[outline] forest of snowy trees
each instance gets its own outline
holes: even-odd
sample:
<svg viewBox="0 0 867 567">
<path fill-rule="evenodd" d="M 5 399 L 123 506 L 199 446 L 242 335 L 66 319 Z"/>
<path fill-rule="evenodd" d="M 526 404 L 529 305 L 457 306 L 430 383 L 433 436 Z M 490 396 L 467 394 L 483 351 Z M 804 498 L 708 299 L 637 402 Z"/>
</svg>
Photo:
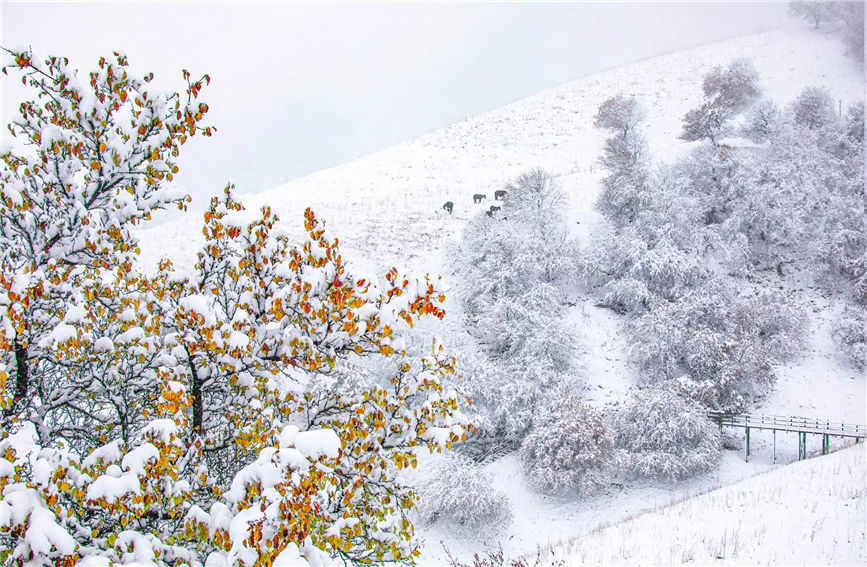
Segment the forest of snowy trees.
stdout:
<svg viewBox="0 0 867 567">
<path fill-rule="evenodd" d="M 475 403 L 467 410 L 478 430 L 458 451 L 482 461 L 492 452 L 518 449 L 526 477 L 534 488 L 545 493 L 587 495 L 619 478 L 640 477 L 677 480 L 709 470 L 720 460 L 722 444 L 718 430 L 706 417 L 706 410 L 740 412 L 751 408 L 774 388 L 776 365 L 794 359 L 802 349 L 808 324 L 804 308 L 789 290 L 807 284 L 841 299 L 845 305 L 833 327 L 839 350 L 856 369 L 864 369 L 867 333 L 867 246 L 863 174 L 864 102 L 838 111 L 833 95 L 820 86 L 806 88 L 795 100 L 779 102 L 763 98 L 760 78 L 748 59 L 712 68 L 696 86 L 704 93 L 702 103 L 683 117 L 681 137 L 692 149 L 675 163 L 655 163 L 641 129 L 646 113 L 640 100 L 620 94 L 605 100 L 598 109 L 593 125 L 610 133 L 598 162 L 607 170 L 596 206 L 608 223 L 589 243 L 570 240 L 557 178 L 535 169 L 505 187 L 508 197 L 500 215 L 474 217 L 450 253 L 456 290 L 464 308 L 466 345 L 459 354 L 465 390 Z M 575 328 L 564 327 L 562 313 L 579 296 L 589 296 L 621 315 L 643 387 L 619 405 L 598 407 L 581 400 L 584 377 L 577 351 Z M 477 483 L 458 487 L 471 496 L 460 507 L 467 518 L 500 522 L 502 516 L 488 512 L 493 488 Z"/>
</svg>

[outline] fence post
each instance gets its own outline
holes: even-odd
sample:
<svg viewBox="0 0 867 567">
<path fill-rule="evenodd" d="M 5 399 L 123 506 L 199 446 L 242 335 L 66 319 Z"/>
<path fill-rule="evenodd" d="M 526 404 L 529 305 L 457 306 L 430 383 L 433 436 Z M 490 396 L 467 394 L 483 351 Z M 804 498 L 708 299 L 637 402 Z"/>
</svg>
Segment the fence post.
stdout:
<svg viewBox="0 0 867 567">
<path fill-rule="evenodd" d="M 773 437 L 773 464 L 776 464 L 776 429 L 772 429 Z"/>
<path fill-rule="evenodd" d="M 745 428 L 745 461 L 748 463 L 750 454 L 750 429 L 747 425 Z"/>
</svg>

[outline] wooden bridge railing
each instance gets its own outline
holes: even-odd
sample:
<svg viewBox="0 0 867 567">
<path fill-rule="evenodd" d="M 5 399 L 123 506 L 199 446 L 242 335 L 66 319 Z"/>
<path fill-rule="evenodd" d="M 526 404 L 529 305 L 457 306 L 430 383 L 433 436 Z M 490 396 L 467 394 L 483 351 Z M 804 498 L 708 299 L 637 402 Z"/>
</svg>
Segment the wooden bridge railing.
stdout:
<svg viewBox="0 0 867 567">
<path fill-rule="evenodd" d="M 867 426 L 859 424 L 850 424 L 819 419 L 789 416 L 734 414 L 712 411 L 708 411 L 708 417 L 719 425 L 720 429 L 725 426 L 745 429 L 745 457 L 748 461 L 750 454 L 750 429 L 772 430 L 774 438 L 773 458 L 776 463 L 776 431 L 797 432 L 799 437 L 799 460 L 806 458 L 806 434 L 815 434 L 822 435 L 822 454 L 826 454 L 830 447 L 830 436 L 854 438 L 856 443 L 867 437 Z"/>
</svg>

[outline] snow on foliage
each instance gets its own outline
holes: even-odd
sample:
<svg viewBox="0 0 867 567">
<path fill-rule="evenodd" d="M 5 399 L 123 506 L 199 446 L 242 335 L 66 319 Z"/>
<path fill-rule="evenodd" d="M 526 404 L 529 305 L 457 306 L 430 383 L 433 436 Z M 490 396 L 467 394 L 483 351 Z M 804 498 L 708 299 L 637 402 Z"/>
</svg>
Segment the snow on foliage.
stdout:
<svg viewBox="0 0 867 567">
<path fill-rule="evenodd" d="M 631 334 L 637 339 L 633 347 L 633 355 L 641 366 L 643 379 L 649 383 L 674 381 L 683 393 L 708 408 L 729 411 L 742 411 L 749 402 L 766 394 L 774 382 L 773 364 L 789 359 L 796 354 L 803 341 L 803 314 L 783 294 L 772 290 L 742 288 L 717 278 L 674 303 L 662 303 L 645 315 L 632 321 L 630 325 Z"/>
<path fill-rule="evenodd" d="M 561 393 L 538 417 L 532 431 L 525 439 L 520 451 L 520 456 L 525 478 L 530 485 L 543 493 L 585 496 L 592 493 L 610 480 L 615 464 L 614 437 L 600 413 L 575 395 Z"/>
<path fill-rule="evenodd" d="M 596 206 L 616 227 L 633 221 L 638 211 L 647 206 L 650 198 L 648 194 L 649 160 L 647 144 L 644 138 L 637 130 L 644 118 L 644 111 L 634 97 L 629 99 L 619 93 L 601 104 L 594 119 L 594 127 L 610 130 L 613 135 L 606 141 L 600 161 L 609 173 L 602 181 L 602 190 Z"/>
<path fill-rule="evenodd" d="M 622 465 L 631 475 L 669 480 L 683 479 L 713 469 L 722 455 L 718 428 L 708 419 L 704 410 L 691 401 L 680 396 L 670 388 L 660 387 L 650 387 L 636 392 L 624 407 L 618 409 L 613 420 L 616 433 L 616 446 L 623 451 Z"/>
<path fill-rule="evenodd" d="M 463 234 L 450 253 L 454 265 L 455 287 L 467 315 L 467 330 L 484 360 L 470 363 L 464 375 L 468 394 L 472 400 L 480 435 L 475 440 L 486 440 L 516 448 L 532 426 L 535 414 L 544 403 L 544 399 L 555 385 L 565 382 L 577 382 L 574 332 L 568 328 L 561 315 L 577 274 L 575 243 L 569 238 L 564 218 L 565 198 L 555 179 L 545 171 L 537 169 L 524 174 L 506 188 L 507 194 L 501 210 L 489 216 L 480 214 L 470 221 Z"/>
<path fill-rule="evenodd" d="M 657 166 L 650 176 L 630 177 L 626 190 L 615 193 L 603 190 L 597 205 L 611 222 L 608 231 L 595 242 L 600 250 L 584 259 L 582 268 L 587 280 L 599 288 L 602 304 L 631 317 L 628 328 L 633 339 L 633 352 L 650 382 L 674 380 L 681 393 L 715 409 L 737 410 L 766 393 L 774 379 L 774 365 L 793 357 L 803 337 L 803 316 L 795 303 L 773 290 L 775 277 L 784 283 L 788 271 L 810 275 L 833 292 L 843 291 L 853 310 L 863 309 L 867 277 L 867 242 L 864 238 L 863 103 L 852 105 L 841 120 L 834 111 L 830 95 L 820 88 L 808 88 L 791 104 L 782 108 L 769 99 L 751 106 L 759 93 L 757 76 L 748 61 L 736 60 L 726 68 L 716 66 L 704 79 L 705 104 L 694 112 L 715 111 L 719 120 L 708 133 L 686 136 L 690 140 L 706 140 L 674 164 Z M 744 148 L 723 136 L 736 131 L 730 125 L 743 110 L 747 114 L 737 131 L 754 143 Z M 631 160 L 608 160 L 609 144 L 602 155 L 610 173 L 602 185 L 619 176 Z M 843 349 L 857 353 L 858 338 L 841 326 L 836 338 L 850 341 Z M 641 206 L 626 209 L 618 203 L 619 194 L 641 195 Z M 605 103 L 599 112 L 609 112 L 616 105 Z M 691 130 L 689 114 L 684 128 Z"/>
<path fill-rule="evenodd" d="M 846 307 L 834 323 L 832 332 L 845 356 L 855 368 L 862 370 L 867 366 L 867 309 L 861 306 Z"/>
<path fill-rule="evenodd" d="M 723 137 L 729 133 L 729 121 L 736 114 L 747 108 L 761 93 L 758 74 L 750 60 L 746 59 L 735 59 L 724 69 L 720 66 L 716 66 L 704 76 L 702 88 L 704 95 L 704 102 L 697 108 L 691 110 L 683 117 L 683 129 L 680 138 L 687 141 L 709 140 L 715 147 Z"/>
<path fill-rule="evenodd" d="M 127 229 L 163 205 L 187 201 L 162 188 L 177 170 L 171 161 L 188 137 L 212 131 L 197 125 L 208 106 L 195 101 L 207 80 L 187 83 L 186 95 L 148 95 L 141 80 L 130 75 L 120 54 L 115 65 L 102 60 L 85 87 L 63 59 L 49 58 L 42 67 L 22 51 L 12 65 L 39 94 L 38 102 L 25 103 L 12 129 L 38 152 L 38 159 L 4 153 L 0 199 L 0 353 L 0 495 L 2 560 L 66 564 L 75 560 L 162 565 L 266 564 L 289 557 L 319 563 L 323 554 L 348 562 L 411 561 L 418 553 L 409 516 L 417 497 L 396 476 L 401 469 L 415 466 L 418 450 L 440 451 L 465 438 L 473 427 L 461 411 L 462 395 L 444 385 L 454 372 L 455 360 L 435 341 L 425 357 L 408 355 L 403 345 L 417 322 L 424 317 L 442 318 L 444 297 L 438 278 L 408 276 L 390 268 L 382 283 L 351 275 L 337 245 L 309 208 L 304 214 L 305 237 L 293 245 L 268 207 L 245 217 L 229 186 L 204 214 L 204 242 L 195 265 L 177 271 L 165 260 L 151 276 L 134 271 L 137 249 Z M 355 381 L 345 379 L 356 363 L 376 360 L 382 370 Z"/>
<path fill-rule="evenodd" d="M 492 479 L 481 467 L 467 458 L 456 455 L 446 455 L 438 461 L 426 472 L 427 476 L 423 484 L 417 489 L 420 502 L 419 509 L 423 522 L 441 524 L 451 531 L 464 536 L 494 536 L 498 532 L 508 528 L 512 517 L 511 504 L 507 495 L 492 486 Z"/>
</svg>

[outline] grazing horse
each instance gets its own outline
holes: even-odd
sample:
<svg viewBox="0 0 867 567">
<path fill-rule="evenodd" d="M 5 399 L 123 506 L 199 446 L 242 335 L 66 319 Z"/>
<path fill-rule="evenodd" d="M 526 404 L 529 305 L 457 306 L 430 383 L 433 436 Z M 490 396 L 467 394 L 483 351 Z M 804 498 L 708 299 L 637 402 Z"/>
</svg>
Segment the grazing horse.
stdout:
<svg viewBox="0 0 867 567">
<path fill-rule="evenodd" d="M 494 192 L 495 200 L 504 200 L 506 199 L 507 191 L 505 190 L 497 190 Z"/>
<path fill-rule="evenodd" d="M 495 212 L 500 211 L 501 207 L 492 205 L 490 207 L 488 212 L 492 214 Z"/>
<path fill-rule="evenodd" d="M 479 203 L 483 200 L 487 198 L 485 194 L 474 194 L 473 196 L 474 204 L 478 204 Z"/>
<path fill-rule="evenodd" d="M 452 214 L 454 203 L 450 201 L 446 201 L 448 202 L 445 202 L 442 208 L 448 212 L 450 214 Z"/>
</svg>

